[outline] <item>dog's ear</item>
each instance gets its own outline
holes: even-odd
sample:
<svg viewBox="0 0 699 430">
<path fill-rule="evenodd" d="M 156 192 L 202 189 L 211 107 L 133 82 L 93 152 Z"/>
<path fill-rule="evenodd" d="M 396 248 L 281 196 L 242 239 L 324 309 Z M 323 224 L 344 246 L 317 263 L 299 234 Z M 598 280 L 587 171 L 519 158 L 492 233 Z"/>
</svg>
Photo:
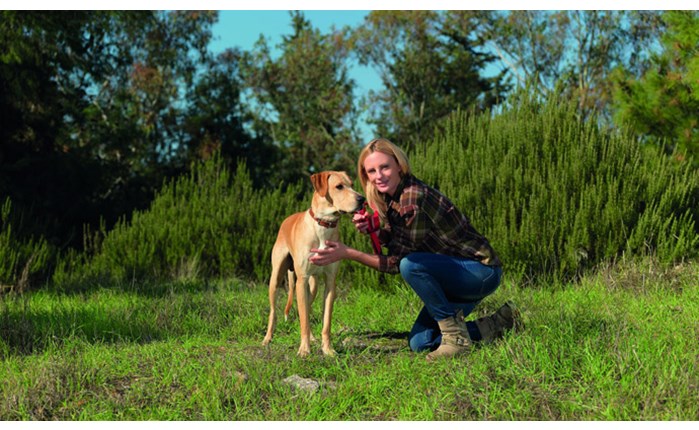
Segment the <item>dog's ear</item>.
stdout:
<svg viewBox="0 0 699 430">
<path fill-rule="evenodd" d="M 328 189 L 328 179 L 331 173 L 327 172 L 322 172 L 311 175 L 311 180 L 314 188 L 317 193 L 323 196 L 327 195 Z"/>
</svg>

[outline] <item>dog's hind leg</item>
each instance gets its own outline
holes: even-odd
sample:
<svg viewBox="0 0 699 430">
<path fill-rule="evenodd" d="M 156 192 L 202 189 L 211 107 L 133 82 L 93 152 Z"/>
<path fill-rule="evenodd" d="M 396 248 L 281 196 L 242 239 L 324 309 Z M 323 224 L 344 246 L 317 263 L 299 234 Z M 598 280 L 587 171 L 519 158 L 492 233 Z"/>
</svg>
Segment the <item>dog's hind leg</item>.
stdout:
<svg viewBox="0 0 699 430">
<path fill-rule="evenodd" d="M 290 269 L 291 265 L 291 259 L 289 258 L 288 251 L 284 254 L 285 250 L 281 250 L 274 247 L 272 255 L 272 271 L 269 283 L 269 300 L 270 310 L 267 331 L 262 343 L 263 347 L 267 345 L 271 342 L 276 324 L 276 299 L 278 286 L 283 280 L 284 273 Z"/>
<path fill-rule="evenodd" d="M 295 274 L 292 270 L 288 270 L 288 283 L 289 287 L 287 303 L 285 307 L 284 313 L 285 321 L 288 321 L 288 317 L 293 303 L 293 297 L 295 289 L 295 285 L 296 279 Z M 316 276 L 310 276 L 308 281 L 310 289 L 309 314 L 312 310 L 312 305 L 317 295 L 318 288 Z M 316 338 L 311 331 L 310 336 L 311 342 L 315 342 Z"/>
<path fill-rule="evenodd" d="M 317 295 L 318 289 L 317 281 L 317 277 L 316 275 L 312 275 L 309 279 L 310 297 L 310 301 L 311 305 L 314 302 Z"/>
</svg>

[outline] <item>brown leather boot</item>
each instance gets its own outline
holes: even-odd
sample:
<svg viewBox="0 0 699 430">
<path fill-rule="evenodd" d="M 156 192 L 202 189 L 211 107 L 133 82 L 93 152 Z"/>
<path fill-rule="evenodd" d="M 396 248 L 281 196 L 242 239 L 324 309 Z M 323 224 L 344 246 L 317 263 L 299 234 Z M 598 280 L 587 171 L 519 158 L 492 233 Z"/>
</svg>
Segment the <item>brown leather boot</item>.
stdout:
<svg viewBox="0 0 699 430">
<path fill-rule="evenodd" d="M 476 320 L 475 322 L 481 334 L 481 344 L 487 344 L 492 343 L 497 339 L 502 338 L 505 332 L 514 328 L 521 329 L 522 326 L 521 315 L 512 302 L 508 301 L 494 313 L 488 316 Z"/>
<path fill-rule="evenodd" d="M 459 311 L 456 316 L 447 318 L 439 321 L 438 322 L 442 336 L 440 347 L 426 356 L 427 361 L 433 361 L 439 358 L 446 357 L 451 357 L 470 352 L 471 348 L 471 341 L 461 311 Z"/>
</svg>

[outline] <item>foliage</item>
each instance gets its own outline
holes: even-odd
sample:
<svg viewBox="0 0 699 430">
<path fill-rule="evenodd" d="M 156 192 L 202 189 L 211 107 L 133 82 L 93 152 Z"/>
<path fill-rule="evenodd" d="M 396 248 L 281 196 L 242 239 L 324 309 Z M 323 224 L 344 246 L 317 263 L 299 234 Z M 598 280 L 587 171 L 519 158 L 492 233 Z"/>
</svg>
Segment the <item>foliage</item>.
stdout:
<svg viewBox="0 0 699 430">
<path fill-rule="evenodd" d="M 120 216 L 128 214 L 132 209 L 145 207 L 164 178 L 184 171 L 190 159 L 197 157 L 204 136 L 222 147 L 224 153 L 236 158 L 242 151 L 230 150 L 230 146 L 241 145 L 252 154 L 257 154 L 255 143 L 241 127 L 244 117 L 239 111 L 236 86 L 240 83 L 234 63 L 211 59 L 207 49 L 216 12 L 98 11 L 3 11 L 0 28 L 3 51 L 0 58 L 0 113 L 4 121 L 0 133 L 0 196 L 10 196 L 17 208 L 42 213 L 52 223 L 34 226 L 53 243 L 78 247 L 83 224 L 97 225 L 102 217 L 110 225 Z M 219 110 L 210 109 L 193 114 L 189 100 L 195 105 L 219 106 Z M 216 72 L 201 80 L 199 72 Z"/>
<path fill-rule="evenodd" d="M 636 78 L 626 70 L 619 70 L 614 78 L 616 115 L 618 123 L 627 125 L 646 140 L 650 139 L 662 141 L 669 153 L 676 149 L 686 156 L 692 156 L 699 161 L 699 70 L 699 13 L 695 11 L 667 11 L 662 16 L 667 29 L 662 38 L 662 52 L 652 57 L 652 66 L 641 78 Z"/>
<path fill-rule="evenodd" d="M 16 233 L 24 228 L 22 216 L 13 211 L 11 202 L 8 197 L 0 208 L 0 297 L 5 293 L 13 291 L 19 293 L 26 291 L 32 283 L 36 284 L 37 278 L 44 278 L 40 281 L 44 281 L 51 275 L 52 265 L 55 261 L 57 252 L 54 247 L 50 246 L 44 238 L 35 238 L 23 239 Z"/>
<path fill-rule="evenodd" d="M 599 264 L 625 255 L 657 254 L 660 260 L 667 263 L 699 256 L 699 173 L 689 165 L 656 153 L 644 153 L 629 135 L 605 132 L 591 122 L 580 122 L 575 103 L 553 99 L 543 104 L 524 92 L 500 115 L 456 113 L 447 124 L 446 133 L 409 153 L 416 176 L 441 189 L 470 218 L 474 226 L 490 240 L 512 276 L 570 279 Z M 87 271 L 77 270 L 83 276 L 120 280 L 241 276 L 259 281 L 269 280 L 269 255 L 279 224 L 287 215 L 308 208 L 311 197 L 309 184 L 305 181 L 287 188 L 255 190 L 243 164 L 232 177 L 218 156 L 197 165 L 192 174 L 165 185 L 148 210 L 135 213 L 130 221 L 124 220 L 89 248 L 96 250 Z M 355 286 L 373 286 L 385 290 L 389 279 L 361 265 L 345 262 L 340 277 Z M 341 237 L 349 246 L 371 252 L 367 236 L 357 233 L 348 218 L 340 221 Z M 60 284 L 70 270 L 66 265 L 54 279 Z"/>
<path fill-rule="evenodd" d="M 3 11 L 0 21 L 0 38 L 3 42 L 3 53 L 0 59 L 0 110 L 4 125 L 0 131 L 0 197 L 11 197 L 16 208 L 49 214 L 58 219 L 42 229 L 38 226 L 39 233 L 52 238 L 53 226 L 65 225 L 72 229 L 77 221 L 97 216 L 91 201 L 96 193 L 104 192 L 106 185 L 95 175 L 100 163 L 91 163 L 81 147 L 69 152 L 65 144 L 70 138 L 66 119 L 76 116 L 86 105 L 78 101 L 87 90 L 79 72 L 81 67 L 97 63 L 93 61 L 107 31 L 101 29 L 112 21 L 108 15 L 100 14 L 102 24 L 90 30 L 91 39 L 79 37 L 82 32 L 88 32 L 89 24 L 88 14 L 84 12 L 63 12 L 52 14 L 37 12 Z M 107 66 L 95 66 L 94 75 L 101 77 L 107 74 Z M 62 231 L 62 241 L 73 233 Z M 81 179 L 85 180 L 83 186 L 78 185 Z M 70 200 L 74 205 L 65 205 Z"/>
<path fill-rule="evenodd" d="M 214 276 L 228 277 L 233 276 L 263 278 L 268 277 L 269 253 L 276 234 L 276 228 L 287 215 L 305 208 L 305 203 L 297 200 L 303 189 L 298 185 L 262 192 L 254 188 L 244 163 L 239 166 L 235 174 L 231 174 L 218 155 L 205 162 L 198 163 L 189 174 L 166 183 L 147 210 L 134 212 L 130 220 L 123 219 L 110 231 L 102 230 L 92 235 L 88 248 L 92 254 L 85 263 L 76 267 L 63 266 L 54 277 L 60 284 L 73 285 L 83 283 L 88 279 L 99 281 L 117 280 L 122 281 L 146 279 L 189 279 Z"/>
<path fill-rule="evenodd" d="M 186 160 L 192 161 L 209 159 L 214 153 L 219 153 L 228 166 L 235 166 L 240 160 L 245 162 L 255 187 L 269 186 L 275 183 L 274 177 L 281 157 L 280 152 L 266 135 L 249 131 L 249 125 L 253 123 L 253 118 L 247 106 L 241 104 L 243 87 L 241 72 L 242 53 L 236 49 L 228 49 L 219 55 L 214 62 L 207 63 L 197 80 L 193 91 L 188 100 L 186 113 L 184 114 L 181 141 L 186 149 Z"/>
<path fill-rule="evenodd" d="M 314 29 L 299 11 L 292 13 L 293 34 L 286 36 L 278 47 L 281 52 L 280 58 L 274 58 L 264 38 L 258 41 L 253 51 L 246 56 L 244 72 L 251 98 L 249 102 L 254 106 L 255 127 L 265 131 L 280 149 L 282 156 L 276 166 L 273 178 L 294 182 L 312 173 L 324 170 L 347 170 L 354 165 L 358 151 L 357 116 L 353 102 L 354 81 L 348 77 L 348 54 L 341 31 L 325 35 Z"/>
<path fill-rule="evenodd" d="M 496 57 L 483 52 L 482 41 L 476 37 L 480 12 L 456 12 L 440 13 L 433 11 L 373 11 L 367 17 L 364 24 L 354 31 L 355 49 L 361 63 L 375 67 L 379 72 L 385 88 L 381 92 L 370 94 L 368 102 L 371 115 L 369 122 L 377 125 L 377 135 L 386 137 L 408 148 L 432 135 L 436 126 L 455 109 L 464 108 L 488 109 L 500 101 L 508 87 L 502 80 L 502 74 L 487 78 L 482 76 L 484 70 Z"/>
<path fill-rule="evenodd" d="M 535 102 L 535 96 L 523 91 L 501 114 L 493 117 L 463 113 L 455 114 L 445 134 L 421 146 L 410 156 L 416 174 L 428 183 L 435 184 L 468 215 L 476 228 L 488 237 L 509 270 L 521 271 L 531 277 L 551 275 L 564 278 L 574 276 L 604 260 L 613 259 L 623 254 L 642 255 L 652 250 L 665 262 L 695 258 L 699 252 L 699 172 L 690 166 L 657 152 L 643 153 L 630 134 L 604 131 L 593 122 L 578 120 L 575 102 L 553 98 L 545 103 Z"/>
<path fill-rule="evenodd" d="M 163 181 L 186 173 L 192 164 L 218 154 L 229 169 L 244 160 L 255 189 L 305 181 L 310 172 L 333 168 L 352 172 L 359 147 L 357 133 L 358 109 L 353 101 L 355 84 L 347 73 L 352 60 L 378 68 L 386 88 L 372 95 L 360 109 L 367 109 L 378 132 L 410 150 L 444 132 L 449 115 L 456 110 L 474 112 L 497 111 L 509 93 L 509 76 L 523 83 L 535 78 L 541 101 L 556 93 L 577 101 L 581 118 L 603 122 L 610 88 L 609 71 L 622 65 L 618 78 L 619 122 L 627 123 L 646 140 L 663 139 L 668 150 L 676 148 L 685 156 L 696 155 L 695 100 L 693 86 L 696 13 L 668 13 L 627 11 L 501 12 L 479 11 L 373 11 L 359 28 L 321 33 L 299 11 L 291 14 L 292 31 L 274 51 L 263 38 L 250 53 L 233 48 L 214 58 L 207 48 L 218 13 L 187 11 L 2 11 L 0 17 L 0 118 L 0 202 L 10 196 L 15 211 L 24 214 L 25 228 L 14 233 L 21 242 L 41 237 L 61 250 L 68 266 L 79 264 L 84 231 L 109 230 L 120 219 L 127 220 L 134 209 L 145 210 Z M 364 243 L 366 239 L 347 230 L 348 240 Z M 656 43 L 663 28 L 670 28 L 660 45 Z M 497 73 L 496 55 L 502 60 L 504 68 Z M 650 58 L 659 45 L 664 52 Z"/>
<path fill-rule="evenodd" d="M 585 118 L 594 112 L 606 114 L 612 91 L 609 79 L 610 74 L 614 68 L 623 65 L 633 76 L 639 76 L 647 66 L 650 54 L 663 29 L 658 12 L 652 11 L 505 11 L 486 16 L 483 36 L 487 41 L 487 46 L 495 50 L 506 68 L 509 76 L 514 76 L 521 87 L 533 82 L 540 96 L 545 97 L 560 89 L 566 96 L 577 100 L 580 114 Z"/>
<path fill-rule="evenodd" d="M 135 211 L 130 219 L 124 218 L 108 231 L 103 224 L 99 231 L 86 233 L 87 243 L 85 253 L 64 255 L 53 277 L 53 283 L 69 290 L 89 282 L 123 282 L 145 280 L 172 280 L 228 277 L 233 276 L 267 282 L 270 274 L 270 253 L 280 224 L 287 216 L 310 207 L 312 192 L 310 181 L 303 181 L 270 189 L 258 189 L 254 187 L 246 165 L 240 164 L 234 174 L 230 173 L 219 154 L 205 161 L 198 162 L 188 174 L 165 184 L 157 194 L 150 207 L 142 211 Z M 347 216 L 339 223 L 343 240 L 351 246 L 369 252 L 370 244 L 366 236 L 357 233 Z M 362 274 L 356 278 L 357 285 L 385 285 L 385 279 L 374 271 L 348 266 L 348 274 L 357 271 Z"/>
<path fill-rule="evenodd" d="M 73 276 L 95 279 L 170 278 L 237 275 L 262 280 L 268 276 L 268 255 L 279 221 L 291 213 L 306 208 L 310 199 L 307 173 L 332 167 L 353 172 L 357 148 L 352 93 L 355 83 L 346 75 L 352 49 L 362 62 L 381 68 L 386 90 L 374 95 L 374 119 L 381 132 L 409 150 L 417 174 L 447 192 L 497 248 L 510 268 L 534 276 L 574 276 L 606 259 L 652 251 L 668 262 L 697 255 L 697 172 L 683 161 L 696 141 L 692 83 L 695 72 L 696 12 L 667 12 L 659 24 L 657 13 L 597 12 L 372 12 L 361 28 L 322 34 L 299 13 L 292 13 L 293 33 L 285 38 L 275 59 L 263 38 L 251 54 L 231 49 L 214 59 L 206 49 L 217 14 L 194 12 L 64 12 L 2 11 L 0 34 L 6 48 L 0 55 L 0 113 L 5 122 L 0 131 L 0 199 L 11 198 L 14 221 L 3 218 L 2 285 L 20 285 L 22 279 L 48 277 L 54 256 L 60 256 L 54 282 L 69 282 Z M 621 131 L 602 131 L 595 108 L 580 116 L 581 100 L 602 100 L 609 70 L 620 64 L 632 76 L 648 68 L 648 50 L 634 48 L 667 26 L 662 49 L 642 81 L 623 80 L 621 120 L 649 127 L 636 130 L 678 149 L 674 161 L 652 150 L 642 152 L 635 137 Z M 496 58 L 483 52 L 490 43 L 524 75 L 538 76 L 541 85 L 524 89 L 532 96 L 513 95 L 509 104 L 500 103 L 506 88 L 504 76 L 482 77 Z M 342 275 L 361 285 L 388 285 L 385 278 L 366 268 L 346 263 Z M 340 222 L 344 242 L 368 251 L 370 242 L 346 221 Z"/>
</svg>

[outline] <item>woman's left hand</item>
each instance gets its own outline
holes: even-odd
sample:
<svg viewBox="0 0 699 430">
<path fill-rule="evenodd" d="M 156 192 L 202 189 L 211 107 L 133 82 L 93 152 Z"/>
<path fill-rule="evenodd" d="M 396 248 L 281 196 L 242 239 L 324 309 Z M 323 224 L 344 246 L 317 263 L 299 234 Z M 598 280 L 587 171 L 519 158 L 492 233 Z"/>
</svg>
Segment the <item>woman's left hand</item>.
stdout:
<svg viewBox="0 0 699 430">
<path fill-rule="evenodd" d="M 341 242 L 327 241 L 325 243 L 325 248 L 314 248 L 310 250 L 312 254 L 309 258 L 310 262 L 316 265 L 323 266 L 342 260 L 346 255 L 347 246 Z"/>
</svg>

